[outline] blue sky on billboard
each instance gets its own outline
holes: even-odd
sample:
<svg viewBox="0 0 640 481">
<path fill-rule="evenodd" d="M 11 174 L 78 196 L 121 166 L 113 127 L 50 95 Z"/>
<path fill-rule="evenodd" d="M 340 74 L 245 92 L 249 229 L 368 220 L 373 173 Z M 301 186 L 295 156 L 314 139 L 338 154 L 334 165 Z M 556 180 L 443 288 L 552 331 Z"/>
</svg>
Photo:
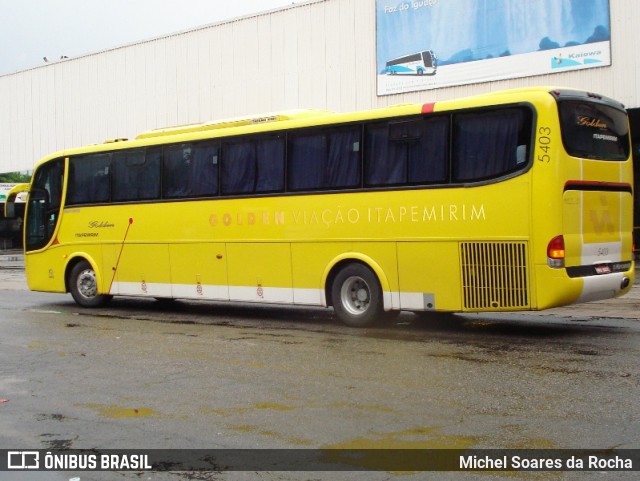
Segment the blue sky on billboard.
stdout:
<svg viewBox="0 0 640 481">
<path fill-rule="evenodd" d="M 377 69 L 383 71 L 387 60 L 429 49 L 437 56 L 439 65 L 445 65 L 534 52 L 542 50 L 610 40 L 609 0 L 506 0 L 377 0 Z"/>
<path fill-rule="evenodd" d="M 0 0 L 0 75 L 43 65 L 45 56 L 49 62 L 60 61 L 62 57 L 74 57 L 198 27 L 249 14 L 266 11 L 300 2 L 303 0 L 86 0 Z"/>
</svg>

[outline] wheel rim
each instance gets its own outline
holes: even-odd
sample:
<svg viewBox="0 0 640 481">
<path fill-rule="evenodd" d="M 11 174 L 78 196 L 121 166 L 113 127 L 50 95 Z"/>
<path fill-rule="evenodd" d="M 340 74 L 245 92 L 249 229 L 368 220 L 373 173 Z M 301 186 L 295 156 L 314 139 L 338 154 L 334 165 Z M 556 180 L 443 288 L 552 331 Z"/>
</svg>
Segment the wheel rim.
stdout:
<svg viewBox="0 0 640 481">
<path fill-rule="evenodd" d="M 361 277 L 353 276 L 345 280 L 341 289 L 341 300 L 344 307 L 351 315 L 360 315 L 366 312 L 370 305 L 371 301 L 371 292 L 368 284 Z"/>
<path fill-rule="evenodd" d="M 78 276 L 76 284 L 78 292 L 85 298 L 94 298 L 97 294 L 97 285 L 96 281 L 95 272 L 91 269 L 85 269 Z"/>
</svg>

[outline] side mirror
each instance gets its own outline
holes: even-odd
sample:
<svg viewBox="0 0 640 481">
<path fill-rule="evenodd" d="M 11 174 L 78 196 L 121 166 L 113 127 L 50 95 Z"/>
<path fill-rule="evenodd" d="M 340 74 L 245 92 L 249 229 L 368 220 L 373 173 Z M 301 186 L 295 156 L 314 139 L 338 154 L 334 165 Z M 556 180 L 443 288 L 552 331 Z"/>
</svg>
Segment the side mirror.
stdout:
<svg viewBox="0 0 640 481">
<path fill-rule="evenodd" d="M 8 193 L 4 207 L 4 214 L 5 218 L 16 218 L 15 204 L 18 198 L 18 194 L 24 193 L 29 191 L 30 184 L 18 184 L 13 187 Z"/>
<path fill-rule="evenodd" d="M 4 217 L 8 219 L 12 219 L 16 217 L 15 212 L 15 201 L 16 195 L 14 195 L 7 198 L 4 208 Z"/>
</svg>

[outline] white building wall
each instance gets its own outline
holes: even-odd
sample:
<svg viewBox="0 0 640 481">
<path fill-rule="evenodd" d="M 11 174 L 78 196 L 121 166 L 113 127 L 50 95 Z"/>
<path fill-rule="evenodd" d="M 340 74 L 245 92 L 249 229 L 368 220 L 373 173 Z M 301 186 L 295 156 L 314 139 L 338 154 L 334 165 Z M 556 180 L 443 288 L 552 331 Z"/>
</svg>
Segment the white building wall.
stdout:
<svg viewBox="0 0 640 481">
<path fill-rule="evenodd" d="M 638 41 L 636 26 L 640 24 L 640 3 L 636 0 L 611 0 L 612 66 L 592 69 L 380 97 L 376 96 L 375 0 L 312 0 L 279 10 L 229 21 L 186 32 L 63 61 L 0 77 L 0 172 L 29 170 L 40 157 L 61 149 L 104 141 L 109 138 L 130 138 L 147 129 L 292 108 L 318 108 L 345 111 L 374 108 L 398 103 L 434 101 L 509 88 L 544 84 L 587 89 L 616 98 L 630 107 L 640 107 L 637 82 L 640 77 L 640 57 L 635 51 Z"/>
</svg>

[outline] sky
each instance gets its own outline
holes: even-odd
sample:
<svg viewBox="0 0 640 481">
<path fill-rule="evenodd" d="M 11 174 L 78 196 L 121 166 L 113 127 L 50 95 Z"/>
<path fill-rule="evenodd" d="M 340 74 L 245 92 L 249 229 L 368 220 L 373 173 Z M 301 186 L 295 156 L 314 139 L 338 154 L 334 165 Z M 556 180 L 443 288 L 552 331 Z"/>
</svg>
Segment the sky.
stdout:
<svg viewBox="0 0 640 481">
<path fill-rule="evenodd" d="M 194 28 L 254 13 L 267 11 L 300 2 L 304 0 L 0 0 L 0 75 L 36 67 L 44 64 L 43 56 L 50 62 L 57 61 L 64 56 L 70 58 Z"/>
</svg>

